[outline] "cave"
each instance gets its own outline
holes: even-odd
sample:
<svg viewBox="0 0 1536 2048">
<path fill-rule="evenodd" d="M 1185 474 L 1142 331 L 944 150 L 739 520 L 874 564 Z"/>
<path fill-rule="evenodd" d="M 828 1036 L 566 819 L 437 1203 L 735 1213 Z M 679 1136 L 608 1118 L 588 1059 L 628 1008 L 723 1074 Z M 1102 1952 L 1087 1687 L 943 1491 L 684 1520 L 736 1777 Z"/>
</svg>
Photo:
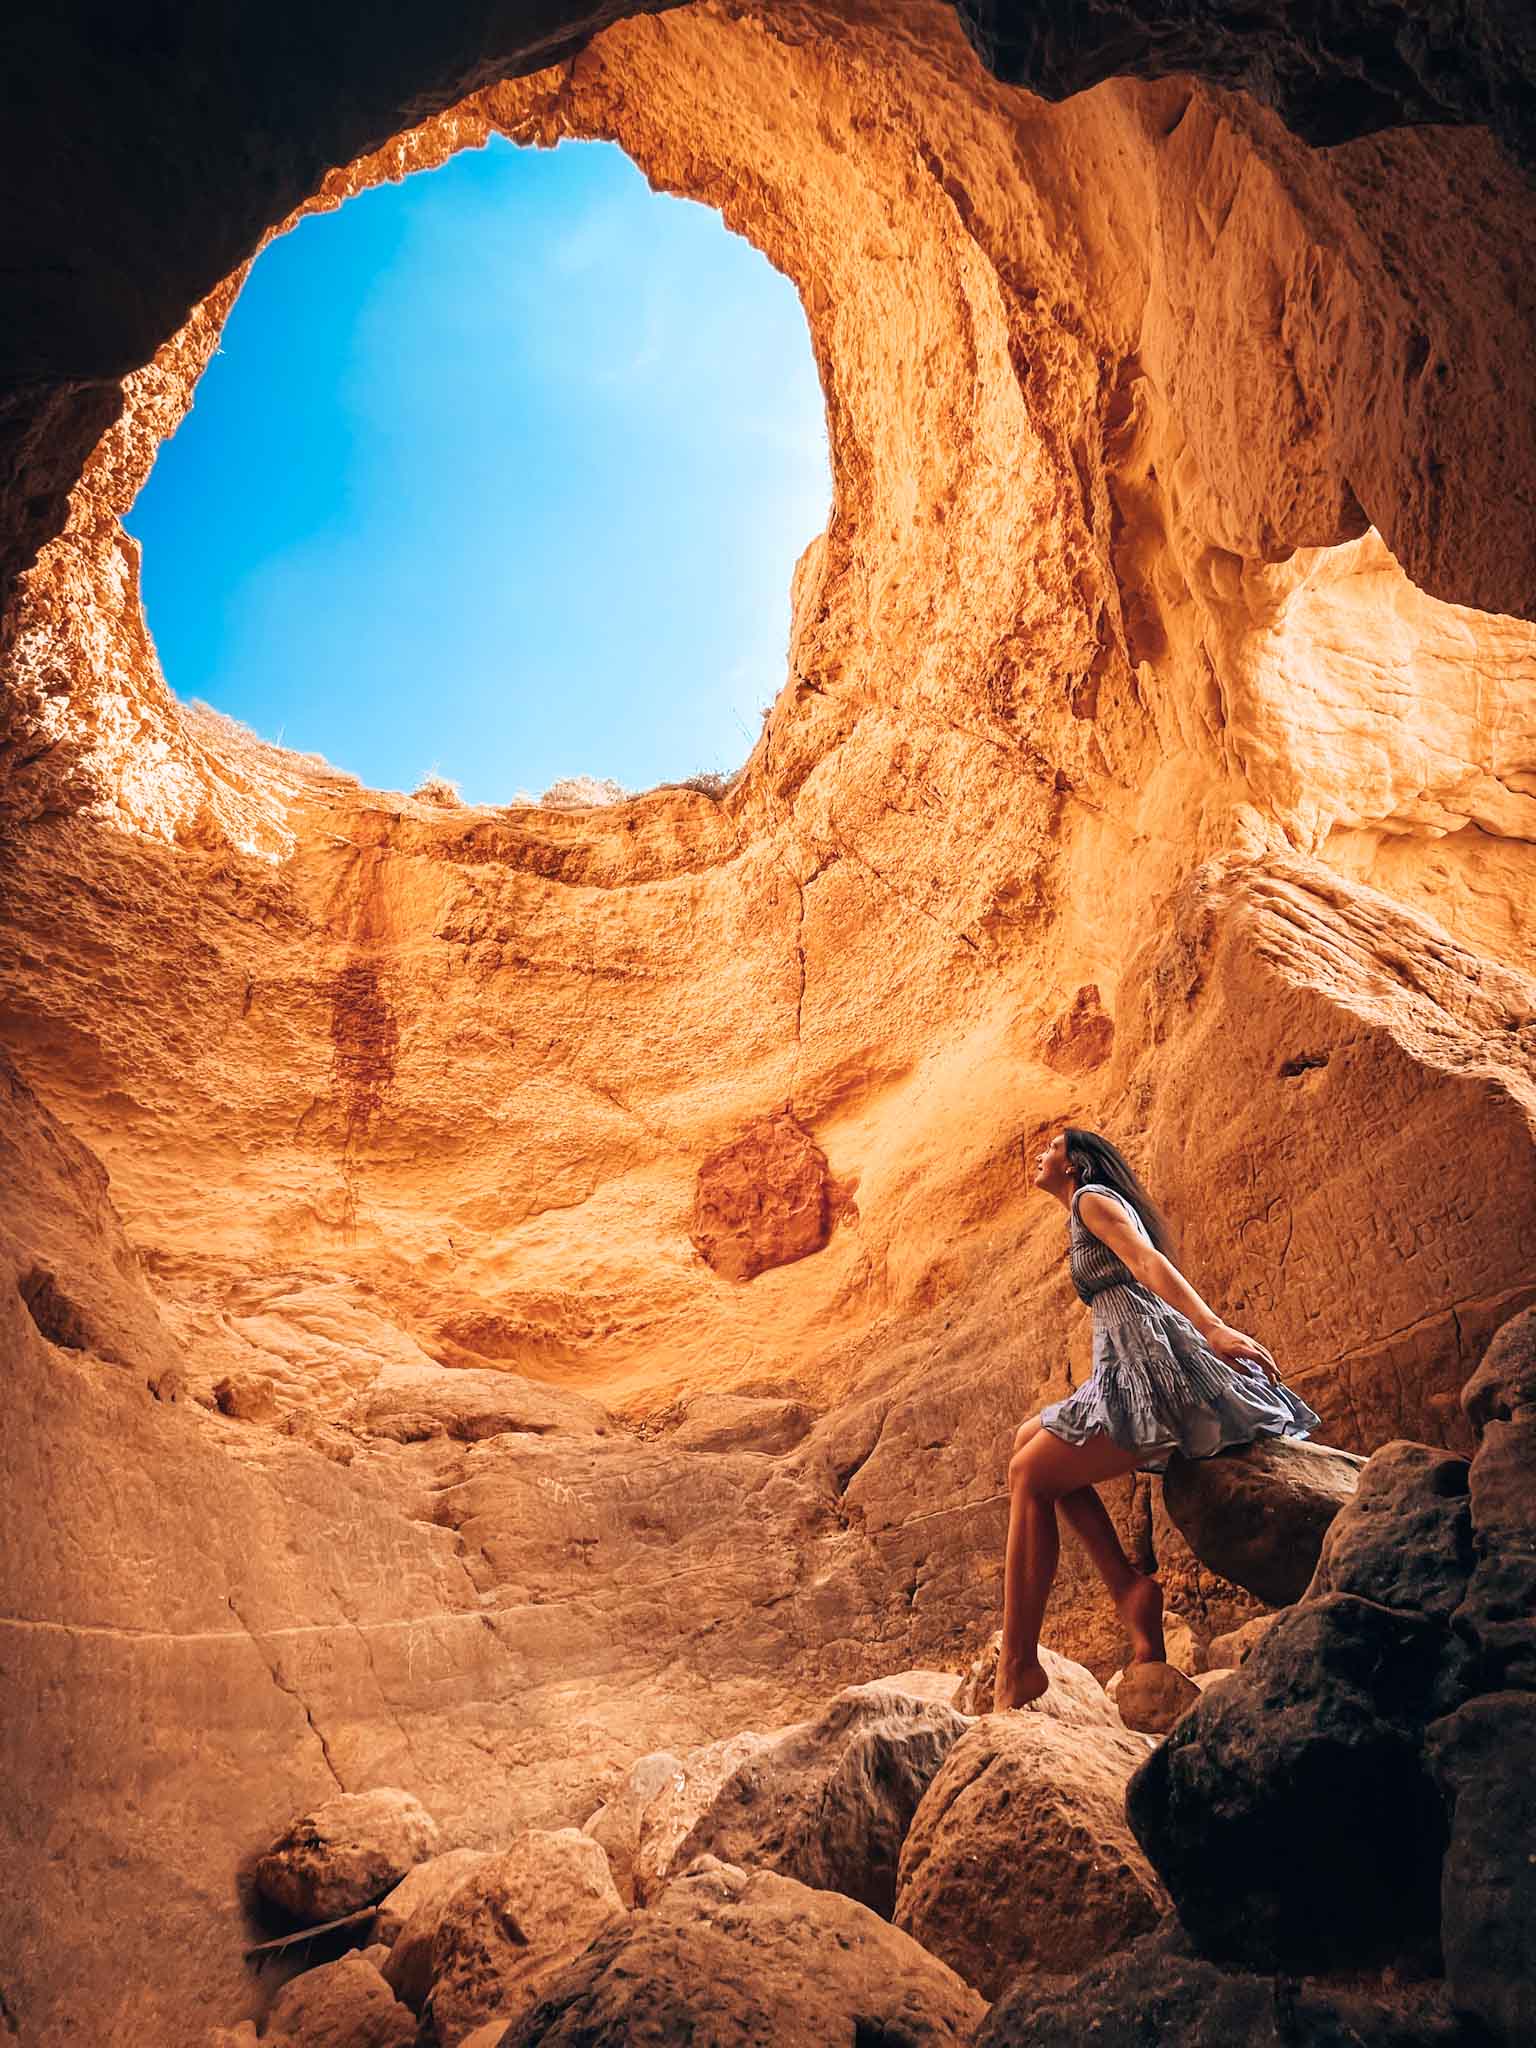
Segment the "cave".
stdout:
<svg viewBox="0 0 1536 2048">
<path fill-rule="evenodd" d="M 18 18 L 0 410 L 0 1073 L 0 1300 L 8 1381 L 6 1900 L 0 2017 L 27 2048 L 87 2037 L 196 2044 L 265 2010 L 252 1870 L 287 1820 L 335 1793 L 402 1787 L 457 1849 L 490 1850 L 519 1828 L 580 1828 L 636 1759 L 804 1718 L 837 1690 L 899 1672 L 962 1669 L 996 1622 L 1013 1429 L 1087 1376 L 1090 1336 L 1027 1161 L 1065 1123 L 1117 1134 L 1178 1223 L 1181 1263 L 1271 1346 L 1341 1452 L 1475 1444 L 1460 1392 L 1499 1329 L 1536 1301 L 1536 446 L 1530 25 L 1500 4 L 1437 27 L 1361 3 L 1304 23 L 1286 11 L 835 0 L 301 10 L 284 0 L 255 17 L 64 6 Z M 157 668 L 123 516 L 188 404 L 251 261 L 289 223 L 490 138 L 617 142 L 655 187 L 711 205 L 794 283 L 826 396 L 834 502 L 794 572 L 786 680 L 743 771 L 723 794 L 673 786 L 606 807 L 443 806 L 380 791 L 177 704 Z M 1255 1599 L 1199 1557 L 1140 1475 L 1106 1490 L 1117 1523 L 1208 1638 L 1248 1623 Z M 1115 1621 L 1069 1546 L 1046 1640 L 1100 1679 L 1120 1662 Z"/>
</svg>

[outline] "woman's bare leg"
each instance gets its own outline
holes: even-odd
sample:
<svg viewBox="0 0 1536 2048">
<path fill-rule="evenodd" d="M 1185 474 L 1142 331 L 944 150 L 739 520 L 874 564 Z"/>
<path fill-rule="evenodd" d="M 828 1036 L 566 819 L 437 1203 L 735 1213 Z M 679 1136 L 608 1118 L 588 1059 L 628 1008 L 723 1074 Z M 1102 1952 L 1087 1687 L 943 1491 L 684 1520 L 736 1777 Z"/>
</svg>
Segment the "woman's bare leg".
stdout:
<svg viewBox="0 0 1536 2048">
<path fill-rule="evenodd" d="M 1163 1595 L 1156 1579 L 1138 1570 L 1127 1557 L 1110 1515 L 1096 1489 L 1088 1484 L 1062 1496 L 1057 1504 L 1102 1579 L 1132 1642 L 1132 1661 L 1161 1661 L 1166 1653 L 1162 1631 Z M 1033 1440 L 1043 1427 L 1036 1416 L 1021 1426 L 1015 1437 L 1016 1453 Z"/>
<path fill-rule="evenodd" d="M 1122 1450 L 1100 1432 L 1081 1445 L 1068 1445 L 1041 1428 L 1016 1450 L 1009 1464 L 1010 1516 L 1005 1566 L 1003 1630 L 994 1700 L 997 1710 L 1025 1705 L 1045 1692 L 1049 1682 L 1037 1656 L 1039 1631 L 1060 1554 L 1055 1508 L 1071 1494 L 1135 1470 L 1147 1454 Z M 1103 1525 L 1093 1516 L 1094 1541 L 1102 1543 Z M 1114 1536 L 1114 1551 L 1130 1570 L 1118 1540 Z"/>
<path fill-rule="evenodd" d="M 1126 1555 L 1108 1511 L 1094 1486 L 1085 1486 L 1061 1498 L 1059 1508 L 1084 1546 L 1106 1586 L 1120 1618 L 1131 1638 L 1133 1662 L 1164 1660 L 1163 1592 L 1156 1578 L 1137 1570 Z"/>
<path fill-rule="evenodd" d="M 1003 1627 L 994 1686 L 994 1711 L 1023 1706 L 1044 1693 L 1050 1683 L 1038 1657 L 1038 1635 L 1046 1601 L 1059 1561 L 1059 1535 L 1055 1503 L 1014 1484 L 1014 1469 L 1023 1455 L 1016 1452 L 1010 1463 L 1010 1511 L 1005 1551 Z"/>
</svg>

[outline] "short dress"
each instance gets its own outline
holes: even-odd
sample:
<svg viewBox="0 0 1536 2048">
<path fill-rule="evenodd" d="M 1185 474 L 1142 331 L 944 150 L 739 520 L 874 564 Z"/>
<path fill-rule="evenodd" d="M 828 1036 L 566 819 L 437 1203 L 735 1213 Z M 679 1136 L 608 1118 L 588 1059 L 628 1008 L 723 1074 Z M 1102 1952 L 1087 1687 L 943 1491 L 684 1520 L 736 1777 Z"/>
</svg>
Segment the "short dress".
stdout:
<svg viewBox="0 0 1536 2048">
<path fill-rule="evenodd" d="M 1091 1306 L 1093 1318 L 1093 1374 L 1075 1393 L 1041 1411 L 1041 1426 L 1066 1442 L 1079 1444 L 1101 1431 L 1124 1450 L 1146 1449 L 1143 1469 L 1161 1472 L 1174 1449 L 1191 1458 L 1206 1458 L 1227 1447 L 1262 1437 L 1305 1437 L 1320 1424 L 1320 1417 L 1283 1383 L 1273 1382 L 1258 1359 L 1222 1360 L 1184 1315 L 1136 1280 L 1118 1256 L 1090 1231 L 1077 1212 L 1082 1194 L 1090 1192 L 1118 1201 L 1139 1237 L 1151 1241 L 1133 1205 L 1109 1186 L 1089 1183 L 1075 1192 L 1070 1208 L 1070 1271 L 1078 1295 Z"/>
</svg>

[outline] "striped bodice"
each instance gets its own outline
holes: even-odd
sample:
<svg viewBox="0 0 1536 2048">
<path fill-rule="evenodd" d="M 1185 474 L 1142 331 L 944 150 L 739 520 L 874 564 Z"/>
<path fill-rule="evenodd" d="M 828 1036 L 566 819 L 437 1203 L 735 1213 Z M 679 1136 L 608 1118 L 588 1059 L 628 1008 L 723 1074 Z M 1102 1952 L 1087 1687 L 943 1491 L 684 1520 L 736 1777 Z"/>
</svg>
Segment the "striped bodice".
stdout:
<svg viewBox="0 0 1536 2048">
<path fill-rule="evenodd" d="M 1070 1208 L 1070 1273 L 1076 1291 L 1085 1303 L 1092 1303 L 1109 1289 L 1133 1288 L 1139 1293 L 1145 1292 L 1117 1254 L 1094 1235 L 1080 1218 L 1079 1205 L 1082 1194 L 1091 1192 L 1119 1202 L 1137 1235 L 1149 1241 L 1147 1231 L 1131 1204 L 1108 1186 L 1088 1184 L 1074 1192 Z"/>
</svg>

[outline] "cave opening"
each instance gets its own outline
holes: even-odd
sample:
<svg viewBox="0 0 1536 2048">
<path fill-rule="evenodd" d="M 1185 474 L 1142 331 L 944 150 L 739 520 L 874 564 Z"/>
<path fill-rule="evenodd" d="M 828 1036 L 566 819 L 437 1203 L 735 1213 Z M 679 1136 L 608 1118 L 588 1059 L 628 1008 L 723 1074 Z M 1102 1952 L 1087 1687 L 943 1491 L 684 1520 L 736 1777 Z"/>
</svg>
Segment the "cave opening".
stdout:
<svg viewBox="0 0 1536 2048">
<path fill-rule="evenodd" d="M 530 803 L 553 786 L 599 797 L 690 778 L 721 791 L 749 753 L 784 675 L 793 564 L 826 520 L 829 489 L 823 395 L 795 287 L 709 206 L 654 191 L 617 143 L 569 139 L 535 150 L 494 135 L 400 181 L 384 181 L 293 223 L 249 268 L 186 417 L 163 446 L 123 525 L 141 547 L 144 612 L 168 685 L 300 753 L 316 753 L 375 788 L 420 791 L 450 804 Z"/>
</svg>

